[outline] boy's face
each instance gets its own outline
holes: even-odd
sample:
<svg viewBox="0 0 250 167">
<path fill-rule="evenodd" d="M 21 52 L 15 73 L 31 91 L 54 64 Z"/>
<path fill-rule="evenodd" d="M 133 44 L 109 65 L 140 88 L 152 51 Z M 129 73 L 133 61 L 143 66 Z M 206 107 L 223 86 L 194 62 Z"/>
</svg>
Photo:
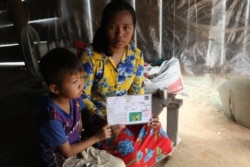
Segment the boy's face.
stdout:
<svg viewBox="0 0 250 167">
<path fill-rule="evenodd" d="M 75 99 L 80 97 L 83 91 L 84 82 L 83 80 L 82 73 L 78 72 L 73 74 L 67 73 L 63 78 L 63 82 L 60 88 L 60 95 L 65 97 L 66 98 Z"/>
</svg>

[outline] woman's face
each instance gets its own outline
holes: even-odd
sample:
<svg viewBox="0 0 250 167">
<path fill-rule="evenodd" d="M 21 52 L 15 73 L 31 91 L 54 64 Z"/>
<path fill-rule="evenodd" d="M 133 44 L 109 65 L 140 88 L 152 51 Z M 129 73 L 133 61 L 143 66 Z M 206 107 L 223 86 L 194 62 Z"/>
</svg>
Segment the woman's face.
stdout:
<svg viewBox="0 0 250 167">
<path fill-rule="evenodd" d="M 107 36 L 109 43 L 109 49 L 112 51 L 118 49 L 122 49 L 126 47 L 129 43 L 131 40 L 134 33 L 134 27 L 132 15 L 127 11 L 116 12 L 115 14 L 111 19 L 107 26 L 107 31 L 106 29 Z"/>
</svg>

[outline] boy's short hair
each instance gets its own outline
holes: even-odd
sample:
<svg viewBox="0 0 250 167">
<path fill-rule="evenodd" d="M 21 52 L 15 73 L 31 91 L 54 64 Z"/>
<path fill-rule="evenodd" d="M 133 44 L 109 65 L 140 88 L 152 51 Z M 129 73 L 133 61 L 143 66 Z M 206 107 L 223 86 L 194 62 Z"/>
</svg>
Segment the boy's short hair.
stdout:
<svg viewBox="0 0 250 167">
<path fill-rule="evenodd" d="M 55 48 L 50 51 L 43 56 L 40 61 L 39 65 L 40 71 L 44 80 L 48 86 L 52 84 L 57 84 L 55 85 L 61 86 L 63 80 L 63 76 L 68 73 L 73 74 L 78 72 L 82 72 L 82 65 L 80 60 L 74 53 L 69 50 L 65 48 Z"/>
</svg>

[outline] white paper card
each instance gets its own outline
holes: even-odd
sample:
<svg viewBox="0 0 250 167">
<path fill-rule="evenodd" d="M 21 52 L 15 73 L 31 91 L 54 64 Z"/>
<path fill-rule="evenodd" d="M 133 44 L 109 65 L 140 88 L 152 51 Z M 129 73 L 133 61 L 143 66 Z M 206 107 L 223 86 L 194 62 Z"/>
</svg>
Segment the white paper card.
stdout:
<svg viewBox="0 0 250 167">
<path fill-rule="evenodd" d="M 122 125 L 137 124 L 145 123 L 149 122 L 149 121 L 152 116 L 152 95 L 150 94 L 146 94 L 142 95 L 130 95 L 122 96 L 108 97 L 107 100 L 107 120 L 109 125 L 124 124 Z"/>
</svg>

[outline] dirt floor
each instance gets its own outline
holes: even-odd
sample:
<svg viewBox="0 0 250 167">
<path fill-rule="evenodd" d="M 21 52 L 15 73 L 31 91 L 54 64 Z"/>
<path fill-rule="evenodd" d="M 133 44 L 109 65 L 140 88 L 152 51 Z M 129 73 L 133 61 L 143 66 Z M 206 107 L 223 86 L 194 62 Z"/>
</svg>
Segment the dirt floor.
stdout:
<svg viewBox="0 0 250 167">
<path fill-rule="evenodd" d="M 232 167 L 250 167 L 250 129 L 244 127 L 232 121 L 225 116 L 218 93 L 217 88 L 224 81 L 223 79 L 215 80 L 209 76 L 195 77 L 187 77 L 183 76 L 185 87 L 189 95 L 189 97 L 178 95 L 177 97 L 183 99 L 183 104 L 179 110 L 179 136 L 181 141 L 171 156 L 157 165 L 157 167 Z M 165 113 L 161 113 L 161 119 L 164 125 Z"/>
</svg>

